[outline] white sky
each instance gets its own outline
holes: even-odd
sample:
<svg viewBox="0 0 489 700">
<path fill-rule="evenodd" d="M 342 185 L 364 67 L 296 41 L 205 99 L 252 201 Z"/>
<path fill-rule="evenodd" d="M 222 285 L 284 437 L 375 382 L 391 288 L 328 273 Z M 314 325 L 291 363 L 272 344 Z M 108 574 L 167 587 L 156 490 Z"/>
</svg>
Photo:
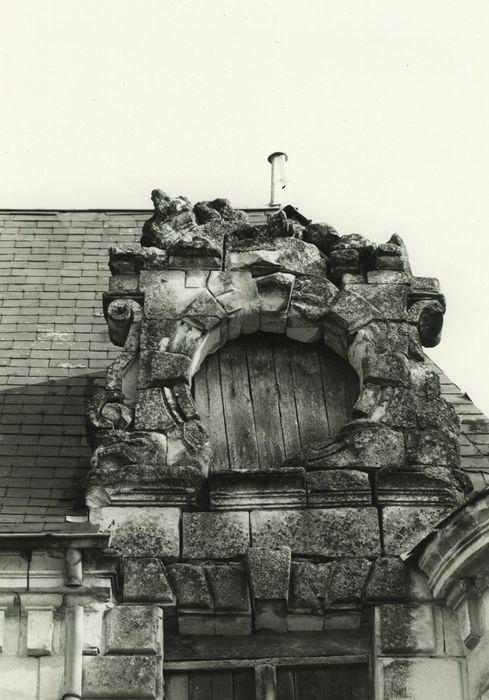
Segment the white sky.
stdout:
<svg viewBox="0 0 489 700">
<path fill-rule="evenodd" d="M 489 278 L 487 274 L 489 207 L 489 3 L 485 0 L 301 0 L 252 0 L 237 2 L 218 0 L 32 0 L 0 1 L 1 36 L 0 47 L 0 208 L 150 208 L 149 190 L 159 186 L 172 195 L 184 194 L 193 200 L 225 196 L 236 206 L 260 206 L 269 200 L 269 167 L 265 157 L 274 150 L 287 151 L 290 183 L 283 201 L 297 205 L 308 217 L 331 223 L 342 233 L 359 232 L 381 243 L 396 231 L 405 238 L 415 274 L 439 277 L 448 299 L 444 338 L 430 356 L 489 414 L 488 340 Z"/>
</svg>

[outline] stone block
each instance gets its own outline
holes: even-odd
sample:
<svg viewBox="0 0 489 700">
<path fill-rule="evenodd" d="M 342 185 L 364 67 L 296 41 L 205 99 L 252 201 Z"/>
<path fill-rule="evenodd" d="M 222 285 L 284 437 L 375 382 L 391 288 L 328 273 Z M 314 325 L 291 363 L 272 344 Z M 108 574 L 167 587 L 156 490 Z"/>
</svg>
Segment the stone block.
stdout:
<svg viewBox="0 0 489 700">
<path fill-rule="evenodd" d="M 327 262 L 315 246 L 296 238 L 288 238 L 258 240 L 248 239 L 240 241 L 229 240 L 228 245 L 225 265 L 227 270 L 251 270 L 255 276 L 272 272 L 284 272 L 303 275 L 313 275 L 322 278 L 327 278 Z"/>
<path fill-rule="evenodd" d="M 138 275 L 127 275 L 119 274 L 109 278 L 109 293 L 125 293 L 138 291 L 139 287 L 139 279 Z"/>
<path fill-rule="evenodd" d="M 335 324 L 340 328 L 344 329 L 351 334 L 377 317 L 379 313 L 373 306 L 360 295 L 348 290 L 342 290 L 336 297 L 326 316 L 327 321 Z"/>
<path fill-rule="evenodd" d="M 338 242 L 340 239 L 336 230 L 331 226 L 325 223 L 313 223 L 304 228 L 303 233 L 303 238 L 306 242 L 313 243 L 321 251 L 327 255 L 329 253 L 331 246 Z"/>
<path fill-rule="evenodd" d="M 214 616 L 214 629 L 216 635 L 250 635 L 253 630 L 252 620 L 251 615 L 238 615 L 234 614 L 230 617 Z"/>
<path fill-rule="evenodd" d="M 437 646 L 434 610 L 431 605 L 388 604 L 379 606 L 380 640 L 380 648 L 382 654 L 431 654 L 436 652 Z"/>
<path fill-rule="evenodd" d="M 152 354 L 150 362 L 150 377 L 152 384 L 165 387 L 170 387 L 176 384 L 190 381 L 190 370 L 191 362 L 190 358 L 185 355 L 171 352 L 157 352 Z"/>
<path fill-rule="evenodd" d="M 343 427 L 337 435 L 306 447 L 290 460 L 294 465 L 304 467 L 314 471 L 324 469 L 380 469 L 384 467 L 396 467 L 404 464 L 404 437 L 402 433 L 391 429 L 384 425 L 370 421 L 355 420 Z"/>
<path fill-rule="evenodd" d="M 213 614 L 203 615 L 185 613 L 184 614 L 178 613 L 178 628 L 179 634 L 186 635 L 215 635 L 215 618 Z"/>
<path fill-rule="evenodd" d="M 438 467 L 457 468 L 460 463 L 460 459 L 458 439 L 455 433 L 445 429 L 432 429 L 430 430 L 419 430 L 409 432 L 406 436 L 406 457 L 408 462 L 414 464 L 420 464 Z"/>
<path fill-rule="evenodd" d="M 325 471 L 318 471 L 308 472 L 306 477 L 308 505 L 314 507 L 324 507 L 348 505 L 372 505 L 372 495 L 368 475 L 364 472 L 345 469 L 337 470 L 332 469 Z"/>
<path fill-rule="evenodd" d="M 208 513 L 203 512 L 199 513 L 183 513 L 183 558 L 204 558 L 217 559 L 238 557 L 244 555 L 249 545 L 249 514 L 245 512 Z"/>
<path fill-rule="evenodd" d="M 323 627 L 324 631 L 347 630 L 359 629 L 361 622 L 361 611 L 357 610 L 339 610 L 337 611 L 327 611 L 324 616 L 324 623 Z"/>
<path fill-rule="evenodd" d="M 121 698 L 136 700 L 144 698 L 154 699 L 158 697 L 161 683 L 161 661 L 155 656 L 92 656 L 83 658 L 83 698 L 87 700 Z"/>
<path fill-rule="evenodd" d="M 389 555 L 398 555 L 409 552 L 413 548 L 432 531 L 438 523 L 452 511 L 452 507 L 439 507 L 425 506 L 421 507 L 399 506 L 390 506 L 382 508 L 382 523 L 384 538 L 385 552 Z"/>
<path fill-rule="evenodd" d="M 287 610 L 285 601 L 255 601 L 255 630 L 270 630 L 276 632 L 286 632 L 288 627 L 287 617 Z"/>
<path fill-rule="evenodd" d="M 63 552 L 45 552 L 37 551 L 32 553 L 31 561 L 29 569 L 29 590 L 57 588 L 64 586 L 64 561 Z"/>
<path fill-rule="evenodd" d="M 248 588 L 248 584 L 245 570 L 243 565 L 239 564 L 217 564 L 205 566 L 205 571 L 210 584 L 214 600 L 214 607 L 216 611 L 225 611 L 229 610 L 238 611 L 248 611 L 250 606 L 249 601 Z"/>
<path fill-rule="evenodd" d="M 337 560 L 328 564 L 318 565 L 329 569 L 328 575 L 325 579 L 324 599 L 326 607 L 329 603 L 347 602 L 360 602 L 366 581 L 371 568 L 371 562 L 366 559 L 344 558 L 346 559 Z"/>
<path fill-rule="evenodd" d="M 255 471 L 239 472 L 229 470 L 211 474 L 209 480 L 210 505 L 212 510 L 238 510 L 262 508 L 295 507 L 306 507 L 306 494 L 304 474 L 302 469 L 277 472 L 259 472 Z"/>
<path fill-rule="evenodd" d="M 43 656 L 52 654 L 53 646 L 53 635 L 54 623 L 53 610 L 42 608 L 28 608 L 27 613 L 27 654 L 30 656 Z"/>
<path fill-rule="evenodd" d="M 291 560 L 291 550 L 287 545 L 276 549 L 268 547 L 255 547 L 248 549 L 247 556 L 248 573 L 253 597 L 259 600 L 288 600 Z"/>
<path fill-rule="evenodd" d="M 107 609 L 107 605 L 103 604 L 91 603 L 90 608 L 85 607 L 83 618 L 83 654 L 98 654 L 102 646 L 104 614 Z"/>
<path fill-rule="evenodd" d="M 39 663 L 38 659 L 14 656 L 0 658 L 0 697 L 4 700 L 33 700 L 37 698 L 38 684 L 38 671 Z"/>
<path fill-rule="evenodd" d="M 0 578 L 0 590 L 11 589 L 18 592 L 27 589 L 27 581 L 28 561 L 26 555 L 8 552 L 2 552 L 0 555 L 0 570 L 2 574 Z"/>
<path fill-rule="evenodd" d="M 109 655 L 120 655 L 129 654 L 141 655 L 162 654 L 163 631 L 162 622 L 162 610 L 155 605 L 120 605 L 108 611 L 106 617 L 105 644 L 105 653 Z"/>
<path fill-rule="evenodd" d="M 211 609 L 213 606 L 208 584 L 204 572 L 203 565 L 195 564 L 178 563 L 168 567 L 168 572 L 176 592 L 178 606 L 181 608 L 192 608 Z"/>
<path fill-rule="evenodd" d="M 363 381 L 367 383 L 394 386 L 408 386 L 410 378 L 409 369 L 409 364 L 406 356 L 401 353 L 390 353 L 386 352 L 381 354 L 373 353 L 366 354 L 362 363 L 362 369 Z"/>
<path fill-rule="evenodd" d="M 408 272 L 383 269 L 384 270 L 372 270 L 367 272 L 367 280 L 369 284 L 386 284 L 390 285 L 395 284 L 408 284 L 412 278 Z"/>
<path fill-rule="evenodd" d="M 407 311 L 407 300 L 408 288 L 406 284 L 388 284 L 382 283 L 378 284 L 374 283 L 369 278 L 369 284 L 354 290 L 358 292 L 375 307 L 383 318 L 397 320 L 405 320 Z"/>
<path fill-rule="evenodd" d="M 125 558 L 123 565 L 123 597 L 125 601 L 140 602 L 152 602 L 166 604 L 172 603 L 174 598 L 163 564 L 160 559 L 154 558 L 143 557 L 141 558 Z"/>
<path fill-rule="evenodd" d="M 274 332 L 281 333 L 285 332 L 287 320 L 287 312 L 291 294 L 295 279 L 294 275 L 282 273 L 275 273 L 270 275 L 256 279 L 257 288 L 260 299 L 260 330 L 264 332 Z"/>
<path fill-rule="evenodd" d="M 366 556 L 379 554 L 380 548 L 377 512 L 375 508 L 363 507 L 359 508 L 343 508 L 317 509 L 306 511 L 253 511 L 251 517 L 252 543 L 254 547 L 265 547 L 274 548 L 289 545 L 294 555 L 338 557 L 339 556 Z"/>
<path fill-rule="evenodd" d="M 300 632 L 304 631 L 311 632 L 319 632 L 323 631 L 324 625 L 324 619 L 323 615 L 295 613 L 287 615 L 287 623 L 288 631 L 293 632 Z"/>
<path fill-rule="evenodd" d="M 292 567 L 292 599 L 289 608 L 299 610 L 317 610 L 323 607 L 327 608 L 345 602 L 353 603 L 360 602 L 371 565 L 370 560 L 362 559 L 348 558 L 318 564 L 306 561 L 294 561 Z"/>
<path fill-rule="evenodd" d="M 63 687 L 64 681 L 64 656 L 54 656 L 52 657 L 44 657 L 39 660 L 39 693 L 38 700 L 50 700 L 62 698 L 64 689 Z M 7 696 L 2 696 L 7 700 Z"/>
<path fill-rule="evenodd" d="M 461 664 L 457 659 L 447 658 L 404 659 L 400 658 L 384 658 L 379 660 L 380 687 L 383 687 L 383 700 L 419 700 L 423 699 L 436 700 L 464 700 L 462 669 Z"/>
<path fill-rule="evenodd" d="M 289 307 L 287 325 L 292 328 L 294 327 L 298 328 L 310 325 L 317 326 L 322 319 L 338 293 L 337 287 L 327 279 L 321 280 L 317 278 L 301 277 L 295 280 Z"/>
<path fill-rule="evenodd" d="M 399 557 L 383 557 L 375 560 L 365 590 L 365 597 L 368 602 L 377 601 L 415 601 L 422 602 L 432 600 L 432 595 L 428 585 L 426 576 L 411 566 L 408 562 L 403 562 Z"/>
<path fill-rule="evenodd" d="M 91 521 L 100 525 L 100 530 L 111 532 L 111 546 L 119 551 L 125 556 L 162 557 L 170 559 L 178 558 L 180 550 L 180 536 L 179 532 L 180 510 L 176 508 L 152 507 L 147 506 L 143 508 L 111 506 L 91 511 Z"/>
</svg>

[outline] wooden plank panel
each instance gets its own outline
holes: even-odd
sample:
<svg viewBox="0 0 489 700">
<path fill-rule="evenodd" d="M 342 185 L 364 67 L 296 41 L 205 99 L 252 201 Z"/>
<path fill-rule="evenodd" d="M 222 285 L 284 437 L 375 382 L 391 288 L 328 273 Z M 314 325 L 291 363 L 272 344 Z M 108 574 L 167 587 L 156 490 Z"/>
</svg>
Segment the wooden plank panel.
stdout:
<svg viewBox="0 0 489 700">
<path fill-rule="evenodd" d="M 189 674 L 189 700 L 212 700 L 212 680 L 211 673 L 206 671 L 196 672 Z"/>
<path fill-rule="evenodd" d="M 324 399 L 327 412 L 330 433 L 335 434 L 350 420 L 353 406 L 358 396 L 358 378 L 354 371 L 346 362 L 330 349 L 325 348 L 323 352 L 319 352 L 321 375 L 323 385 Z"/>
<path fill-rule="evenodd" d="M 294 672 L 287 669 L 277 668 L 277 700 L 295 700 L 294 677 Z"/>
<path fill-rule="evenodd" d="M 327 683 L 327 693 L 326 697 L 336 700 L 351 700 L 351 694 L 350 673 L 351 667 L 347 666 L 328 667 L 326 671 Z"/>
<path fill-rule="evenodd" d="M 285 457 L 290 458 L 301 449 L 301 445 L 292 374 L 289 360 L 290 348 L 292 341 L 278 337 L 273 337 L 272 342 L 274 359 L 275 377 L 278 389 L 279 408 L 281 420 L 284 445 Z"/>
<path fill-rule="evenodd" d="M 174 673 L 168 674 L 164 673 L 165 693 L 165 700 L 189 700 L 189 673 Z"/>
<path fill-rule="evenodd" d="M 280 467 L 285 457 L 279 406 L 279 396 L 277 383 L 275 377 L 273 350 L 270 336 L 260 334 L 246 337 L 246 350 L 249 378 L 253 408 L 260 467 L 263 470 Z"/>
<path fill-rule="evenodd" d="M 233 671 L 214 671 L 212 674 L 212 700 L 233 700 Z"/>
<path fill-rule="evenodd" d="M 335 696 L 326 696 L 326 673 L 324 669 L 318 669 L 310 668 L 295 671 L 295 682 L 296 700 L 326 700 L 326 698 L 333 700 L 344 700 Z"/>
<path fill-rule="evenodd" d="M 234 696 L 233 700 L 255 700 L 255 678 L 254 671 L 244 670 L 242 671 L 237 671 L 233 673 L 234 687 Z"/>
<path fill-rule="evenodd" d="M 315 347 L 307 346 L 302 347 L 295 345 L 291 346 L 290 361 L 292 367 L 294 391 L 299 422 L 299 429 L 302 445 L 323 439 L 329 434 L 329 426 L 326 412 L 320 365 L 317 352 Z"/>
<path fill-rule="evenodd" d="M 205 420 L 202 415 L 202 422 L 209 432 L 213 454 L 212 471 L 228 470 L 230 466 L 228 450 L 228 441 L 222 394 L 221 392 L 220 353 L 214 353 L 208 357 L 196 376 L 196 380 L 201 380 L 201 384 L 195 387 L 196 404 L 199 411 L 200 402 L 208 407 Z M 201 400 L 198 396 L 198 390 L 207 395 Z M 205 375 L 205 383 L 201 379 L 201 375 Z"/>
<path fill-rule="evenodd" d="M 351 700 L 369 700 L 370 696 L 369 680 L 368 667 L 364 664 L 352 666 L 350 668 Z"/>
<path fill-rule="evenodd" d="M 236 343 L 228 343 L 220 352 L 221 385 L 224 410 L 226 419 L 226 424 L 230 465 L 231 469 L 259 469 L 258 452 L 252 402 L 251 400 L 246 355 L 241 345 Z"/>
</svg>

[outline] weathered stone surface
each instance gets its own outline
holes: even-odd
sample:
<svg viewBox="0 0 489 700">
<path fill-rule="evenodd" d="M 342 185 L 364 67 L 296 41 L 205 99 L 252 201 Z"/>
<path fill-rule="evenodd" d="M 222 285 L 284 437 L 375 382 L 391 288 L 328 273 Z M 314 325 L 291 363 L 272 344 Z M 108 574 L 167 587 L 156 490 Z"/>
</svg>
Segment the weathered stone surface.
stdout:
<svg viewBox="0 0 489 700">
<path fill-rule="evenodd" d="M 391 654 L 407 654 L 411 653 L 422 654 L 435 653 L 437 646 L 434 610 L 431 605 L 420 605 L 391 604 L 379 606 L 380 633 L 380 643 L 382 653 Z"/>
<path fill-rule="evenodd" d="M 249 239 L 230 241 L 228 246 L 226 258 L 226 269 L 233 270 L 240 270 L 247 269 L 259 274 L 265 274 L 269 272 L 279 271 L 297 274 L 315 275 L 321 277 L 326 277 L 327 271 L 327 264 L 326 260 L 315 246 L 295 238 L 271 238 L 264 240 Z"/>
<path fill-rule="evenodd" d="M 358 610 L 340 610 L 336 611 L 326 611 L 324 618 L 324 623 L 323 625 L 324 631 L 359 629 L 361 622 L 361 612 Z"/>
<path fill-rule="evenodd" d="M 380 311 L 381 315 L 384 320 L 406 320 L 407 314 L 408 285 L 390 284 L 391 285 L 370 283 L 360 286 L 355 286 L 354 290 L 356 294 L 361 294 L 363 298 L 369 301 L 374 307 Z"/>
<path fill-rule="evenodd" d="M 179 610 L 178 619 L 178 630 L 181 635 L 213 635 L 216 633 L 215 628 L 215 617 L 212 613 L 207 615 L 201 614 L 190 613 L 186 612 L 181 614 Z"/>
<path fill-rule="evenodd" d="M 431 700 L 464 700 L 461 663 L 457 659 L 443 658 L 412 659 L 392 658 L 385 658 L 380 660 L 380 682 L 384 689 L 384 700 L 415 700 L 427 698 Z"/>
<path fill-rule="evenodd" d="M 287 600 L 289 591 L 290 570 L 291 562 L 291 551 L 289 546 L 283 546 L 275 549 L 268 547 L 253 547 L 247 550 L 247 564 L 252 594 L 255 599 L 268 600 Z"/>
<path fill-rule="evenodd" d="M 323 317 L 335 298 L 339 293 L 337 288 L 329 280 L 310 277 L 299 277 L 295 279 L 290 302 L 288 317 L 288 326 L 299 326 L 303 325 L 305 321 L 313 323 L 318 323 Z"/>
<path fill-rule="evenodd" d="M 331 226 L 325 223 L 314 223 L 303 229 L 303 240 L 313 244 L 322 252 L 327 255 L 328 255 L 332 246 L 339 242 L 340 238 L 336 230 Z"/>
<path fill-rule="evenodd" d="M 460 465 L 460 451 L 457 436 L 446 429 L 440 429 L 411 431 L 406 436 L 406 457 L 408 462 L 415 464 L 424 464 L 436 467 L 446 467 L 455 468 Z"/>
<path fill-rule="evenodd" d="M 155 605 L 122 605 L 109 610 L 106 616 L 105 654 L 136 654 L 149 655 L 153 654 L 162 655 L 162 610 Z"/>
<path fill-rule="evenodd" d="M 155 602 L 162 603 L 171 603 L 173 600 L 173 593 L 168 580 L 164 566 L 160 559 L 155 558 L 141 557 L 135 558 L 129 557 L 124 560 L 123 567 L 123 597 L 125 601 Z"/>
<path fill-rule="evenodd" d="M 260 630 L 269 630 L 282 633 L 287 631 L 287 610 L 285 601 L 279 601 L 275 600 L 269 601 L 263 601 L 259 600 L 255 602 L 255 629 Z"/>
<path fill-rule="evenodd" d="M 351 291 L 342 290 L 335 298 L 327 314 L 326 319 L 351 333 L 380 316 L 380 312 L 371 304 L 361 296 Z"/>
<path fill-rule="evenodd" d="M 302 631 L 313 632 L 323 631 L 324 623 L 324 616 L 321 614 L 308 614 L 294 613 L 287 616 L 287 627 L 289 632 L 298 632 Z"/>
<path fill-rule="evenodd" d="M 436 507 L 426 506 L 422 507 L 396 506 L 390 506 L 382 508 L 382 524 L 384 536 L 385 552 L 390 555 L 395 555 L 405 553 L 409 551 L 433 530 L 438 523 L 451 512 L 452 507 Z"/>
<path fill-rule="evenodd" d="M 147 507 L 142 508 L 132 507 L 114 507 L 110 506 L 91 513 L 92 522 L 99 524 L 102 531 L 107 530 L 111 532 L 111 546 L 119 550 L 126 556 L 161 557 L 170 559 L 179 557 L 180 546 L 179 524 L 180 518 L 180 509 L 174 508 Z"/>
<path fill-rule="evenodd" d="M 417 570 L 413 566 L 397 557 L 383 557 L 375 560 L 365 590 L 365 597 L 367 601 L 417 601 L 422 602 L 432 600 L 432 595 L 428 585 L 426 576 Z"/>
<path fill-rule="evenodd" d="M 251 515 L 252 543 L 254 547 L 267 547 L 290 546 L 293 555 L 344 556 L 374 555 L 379 553 L 379 539 L 377 513 L 374 508 L 363 508 L 333 508 L 325 510 L 321 509 L 306 511 L 254 511 Z"/>
<path fill-rule="evenodd" d="M 363 360 L 362 367 L 363 380 L 367 383 L 396 386 L 401 385 L 408 386 L 410 377 L 409 372 L 409 365 L 406 356 L 400 353 L 386 353 L 381 354 L 373 353 L 367 353 Z"/>
<path fill-rule="evenodd" d="M 244 555 L 249 545 L 249 514 L 245 512 L 228 512 L 224 513 L 183 513 L 183 558 L 208 558 L 213 559 L 232 558 Z"/>
<path fill-rule="evenodd" d="M 345 558 L 326 563 L 315 564 L 311 562 L 303 561 L 293 562 L 292 569 L 293 573 L 292 582 L 292 597 L 291 608 L 299 610 L 304 609 L 315 610 L 326 608 L 337 603 L 356 603 L 362 599 L 364 587 L 371 567 L 371 562 L 366 559 Z"/>
<path fill-rule="evenodd" d="M 198 564 L 183 564 L 179 563 L 168 566 L 168 572 L 176 592 L 179 607 L 190 608 L 199 608 L 208 609 L 212 608 L 212 601 L 203 566 Z"/>
<path fill-rule="evenodd" d="M 295 279 L 294 275 L 282 273 L 273 273 L 273 274 L 258 278 L 256 281 L 260 302 L 260 330 L 266 332 L 275 332 L 284 333 L 287 321 L 287 313 L 291 294 Z"/>
<path fill-rule="evenodd" d="M 232 616 L 214 616 L 214 629 L 216 635 L 250 635 L 253 630 L 252 619 L 250 615 L 237 615 L 234 612 Z"/>
<path fill-rule="evenodd" d="M 377 477 L 377 502 L 381 505 L 408 505 L 416 503 L 422 505 L 451 505 L 456 506 L 462 503 L 465 498 L 462 479 L 452 470 L 445 467 L 409 467 L 404 470 L 394 470 L 380 471 Z"/>
<path fill-rule="evenodd" d="M 172 386 L 178 383 L 190 381 L 190 358 L 181 354 L 166 352 L 152 353 L 150 374 L 152 383 L 159 386 Z"/>
<path fill-rule="evenodd" d="M 350 505 L 372 505 L 372 495 L 368 475 L 364 472 L 345 469 L 339 470 L 333 470 L 309 472 L 306 476 L 308 504 L 315 507 Z"/>
<path fill-rule="evenodd" d="M 131 698 L 157 698 L 160 686 L 161 663 L 157 656 L 90 656 L 83 658 L 83 696 L 88 699 Z"/>
<path fill-rule="evenodd" d="M 209 565 L 204 568 L 210 583 L 216 611 L 249 611 L 249 601 L 247 579 L 244 567 L 240 564 L 228 564 L 224 565 Z"/>
<path fill-rule="evenodd" d="M 356 420 L 346 425 L 336 436 L 314 444 L 305 448 L 285 463 L 291 466 L 302 466 L 308 469 L 318 470 L 328 468 L 332 469 L 339 468 L 378 469 L 384 467 L 392 467 L 401 466 L 404 462 L 404 437 L 402 433 L 372 421 Z"/>
<path fill-rule="evenodd" d="M 306 490 L 303 469 L 287 470 L 270 472 L 251 470 L 247 472 L 227 470 L 210 474 L 209 483 L 210 502 L 212 510 L 239 510 L 261 508 L 294 507 L 306 507 Z"/>
</svg>

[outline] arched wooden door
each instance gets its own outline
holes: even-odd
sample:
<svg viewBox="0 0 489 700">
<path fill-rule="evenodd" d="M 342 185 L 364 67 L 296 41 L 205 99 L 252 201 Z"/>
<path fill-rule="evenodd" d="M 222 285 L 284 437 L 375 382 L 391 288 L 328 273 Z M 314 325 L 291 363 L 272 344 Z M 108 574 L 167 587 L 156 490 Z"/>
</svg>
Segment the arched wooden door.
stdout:
<svg viewBox="0 0 489 700">
<path fill-rule="evenodd" d="M 194 395 L 197 409 L 203 424 L 209 432 L 213 451 L 212 471 L 251 469 L 256 470 L 278 469 L 283 461 L 298 452 L 301 447 L 335 433 L 351 418 L 352 409 L 358 395 L 358 377 L 348 363 L 322 344 L 304 344 L 279 335 L 257 333 L 250 336 L 243 336 L 226 344 L 221 350 L 207 357 L 194 379 Z"/>
</svg>

